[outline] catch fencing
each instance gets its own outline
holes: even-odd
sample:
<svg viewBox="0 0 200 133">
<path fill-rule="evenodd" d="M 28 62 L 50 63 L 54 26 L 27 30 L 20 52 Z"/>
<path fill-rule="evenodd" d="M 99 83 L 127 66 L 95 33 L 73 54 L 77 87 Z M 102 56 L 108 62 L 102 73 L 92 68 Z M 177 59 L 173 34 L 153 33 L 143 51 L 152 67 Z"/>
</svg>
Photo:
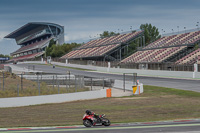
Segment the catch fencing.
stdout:
<svg viewBox="0 0 200 133">
<path fill-rule="evenodd" d="M 23 96 L 42 95 L 55 94 L 68 93 L 84 91 L 90 91 L 103 89 L 112 87 L 114 83 L 114 80 L 106 78 L 101 78 L 87 77 L 80 75 L 75 75 L 68 71 L 66 75 L 50 74 L 39 73 L 33 74 L 15 74 L 7 72 L 0 72 L 0 91 L 5 95 L 6 95 L 6 93 L 10 93 L 8 97 L 19 96 Z M 5 96 L 0 96 L 0 97 L 4 97 Z"/>
</svg>

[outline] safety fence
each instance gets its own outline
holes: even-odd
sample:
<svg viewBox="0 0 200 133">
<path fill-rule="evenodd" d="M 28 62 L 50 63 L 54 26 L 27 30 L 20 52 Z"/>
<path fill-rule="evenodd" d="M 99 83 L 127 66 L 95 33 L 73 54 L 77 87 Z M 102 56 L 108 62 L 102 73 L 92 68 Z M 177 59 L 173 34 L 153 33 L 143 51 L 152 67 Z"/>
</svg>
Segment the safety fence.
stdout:
<svg viewBox="0 0 200 133">
<path fill-rule="evenodd" d="M 44 95 L 55 94 L 68 93 L 86 91 L 90 91 L 102 89 L 111 87 L 113 85 L 114 81 L 114 80 L 106 78 L 101 78 L 87 77 L 80 75 L 74 75 L 70 72 L 69 71 L 66 75 L 50 74 L 39 73 L 33 74 L 15 74 L 7 72 L 0 72 L 0 97 L 10 97 L 23 96 Z"/>
</svg>

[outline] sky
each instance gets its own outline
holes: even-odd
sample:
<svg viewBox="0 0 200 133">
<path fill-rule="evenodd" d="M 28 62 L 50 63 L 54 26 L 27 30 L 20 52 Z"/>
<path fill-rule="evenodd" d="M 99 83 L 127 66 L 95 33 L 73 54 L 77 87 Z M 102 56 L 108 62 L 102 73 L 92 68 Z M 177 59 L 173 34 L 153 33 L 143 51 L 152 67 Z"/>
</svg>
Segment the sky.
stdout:
<svg viewBox="0 0 200 133">
<path fill-rule="evenodd" d="M 4 37 L 29 22 L 47 22 L 56 23 L 65 27 L 65 42 L 68 43 L 75 42 L 80 43 L 89 41 L 90 37 L 94 38 L 99 36 L 104 31 L 118 31 L 122 32 L 126 31 L 130 31 L 130 27 L 132 26 L 132 29 L 139 29 L 141 24 L 150 23 L 158 28 L 162 35 L 164 30 L 166 34 L 167 33 L 171 33 L 173 28 L 173 32 L 184 30 L 184 26 L 187 29 L 193 29 L 198 27 L 196 26 L 200 20 L 200 7 L 200 0 L 0 0 L 0 54 L 9 54 L 15 51 L 19 48 L 14 39 L 5 39 Z M 179 29 L 176 27 L 179 26 Z"/>
</svg>

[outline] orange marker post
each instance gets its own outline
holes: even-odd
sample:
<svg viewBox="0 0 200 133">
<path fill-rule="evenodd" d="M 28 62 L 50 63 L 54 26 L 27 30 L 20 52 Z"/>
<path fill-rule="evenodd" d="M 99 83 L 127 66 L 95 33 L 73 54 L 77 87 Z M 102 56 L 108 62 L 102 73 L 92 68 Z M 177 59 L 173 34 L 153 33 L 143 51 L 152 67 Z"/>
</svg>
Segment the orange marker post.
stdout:
<svg viewBox="0 0 200 133">
<path fill-rule="evenodd" d="M 111 89 L 110 88 L 106 90 L 107 97 L 111 97 Z"/>
</svg>

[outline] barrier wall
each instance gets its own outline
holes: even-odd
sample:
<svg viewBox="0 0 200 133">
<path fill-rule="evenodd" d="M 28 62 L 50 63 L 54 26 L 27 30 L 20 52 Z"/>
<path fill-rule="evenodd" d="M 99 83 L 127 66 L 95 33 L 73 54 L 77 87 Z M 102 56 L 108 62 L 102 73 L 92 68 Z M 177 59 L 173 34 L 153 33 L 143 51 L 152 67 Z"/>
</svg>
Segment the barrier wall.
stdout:
<svg viewBox="0 0 200 133">
<path fill-rule="evenodd" d="M 20 97 L 8 98 L 0 98 L 0 107 L 14 107 L 25 106 L 41 104 L 55 103 L 59 103 L 73 101 L 79 100 L 94 99 L 107 97 L 106 89 L 101 89 L 103 90 L 91 91 L 81 92 L 65 94 L 46 95 L 38 96 Z"/>
<path fill-rule="evenodd" d="M 109 70 L 109 72 L 118 73 L 120 74 L 125 73 L 136 73 L 140 76 L 155 76 L 164 77 L 181 78 L 200 78 L 200 72 L 197 72 L 193 73 L 195 72 L 183 71 L 167 71 L 161 70 L 163 71 L 159 70 L 148 70 L 132 69 L 115 68 L 110 68 L 108 69 L 107 67 L 99 67 L 88 65 L 82 65 L 72 64 L 68 64 L 56 62 L 52 62 L 52 64 L 54 64 L 64 66 L 79 68 L 95 70 L 103 72 L 107 72 Z M 29 63 L 34 63 L 32 62 L 26 62 Z"/>
<path fill-rule="evenodd" d="M 109 72 L 116 73 L 137 73 L 137 75 L 144 76 L 154 76 L 165 77 L 180 78 L 200 78 L 200 72 L 197 72 L 193 73 L 195 72 L 181 71 L 169 71 L 153 70 L 147 70 L 131 69 L 115 68 L 110 68 Z M 103 67 L 97 67 L 97 71 L 100 71 L 107 72 L 107 68 Z"/>
</svg>

